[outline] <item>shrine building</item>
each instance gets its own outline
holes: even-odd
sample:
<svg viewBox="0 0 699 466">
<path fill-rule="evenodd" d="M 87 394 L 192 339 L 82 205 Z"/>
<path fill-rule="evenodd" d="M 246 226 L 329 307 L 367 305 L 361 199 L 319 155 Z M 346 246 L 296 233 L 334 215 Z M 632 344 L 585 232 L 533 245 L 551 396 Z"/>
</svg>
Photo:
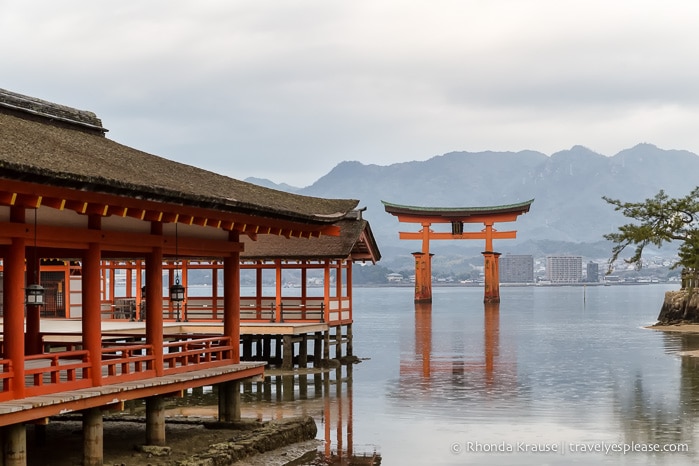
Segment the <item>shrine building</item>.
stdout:
<svg viewBox="0 0 699 466">
<path fill-rule="evenodd" d="M 323 199 L 278 192 L 136 150 L 108 139 L 101 120 L 94 114 L 0 89 L 0 232 L 2 341 L 0 355 L 0 424 L 4 466 L 27 464 L 26 426 L 44 424 L 57 413 L 82 412 L 84 442 L 83 465 L 103 464 L 102 412 L 121 408 L 127 400 L 146 399 L 145 444 L 165 444 L 164 399 L 207 384 L 219 387 L 219 420 L 230 421 L 240 417 L 239 382 L 262 377 L 264 362 L 241 362 L 240 347 L 241 319 L 240 273 L 241 256 L 248 241 L 271 236 L 311 242 L 341 233 L 338 223 L 351 216 L 359 201 L 348 199 Z M 224 292 L 217 299 L 221 332 L 201 335 L 176 324 L 172 309 L 179 310 L 186 296 L 182 277 L 185 261 L 219 263 Z M 133 330 L 122 335 L 110 334 L 102 319 L 105 293 L 104 264 L 130 261 L 143 263 L 143 322 L 132 322 Z M 72 291 L 71 320 L 41 320 L 45 291 L 41 283 L 40 263 L 65 267 L 76 286 Z M 81 326 L 78 335 L 61 335 L 61 323 Z M 42 337 L 50 332 L 55 339 L 49 349 Z"/>
</svg>

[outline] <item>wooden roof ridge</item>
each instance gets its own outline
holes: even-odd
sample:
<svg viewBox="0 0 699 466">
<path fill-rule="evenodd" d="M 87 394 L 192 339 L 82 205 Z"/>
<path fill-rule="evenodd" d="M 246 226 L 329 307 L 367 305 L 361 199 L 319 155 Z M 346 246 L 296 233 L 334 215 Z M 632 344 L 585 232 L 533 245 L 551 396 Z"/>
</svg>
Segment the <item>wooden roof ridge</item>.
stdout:
<svg viewBox="0 0 699 466">
<path fill-rule="evenodd" d="M 473 214 L 492 214 L 514 212 L 527 213 L 534 200 L 533 198 L 526 201 L 510 204 L 486 206 L 464 207 L 432 207 L 404 205 L 392 203 L 382 200 L 386 213 L 408 215 L 412 214 L 417 215 L 429 215 L 450 217 L 451 216 L 467 216 Z"/>
<path fill-rule="evenodd" d="M 345 216 L 357 206 L 359 200 L 321 198 L 289 193 L 256 185 L 203 169 L 150 154 L 118 143 L 105 137 L 103 131 L 86 131 L 81 123 L 67 123 L 73 114 L 65 107 L 2 90 L 0 96 L 0 178 L 17 181 L 24 181 L 62 188 L 202 208 L 229 213 L 239 213 L 317 225 L 330 225 Z M 86 117 L 86 125 L 102 123 L 91 113 L 76 110 L 75 119 Z"/>
<path fill-rule="evenodd" d="M 340 236 L 322 236 L 312 241 L 304 238 L 287 238 L 283 236 L 267 235 L 258 236 L 257 240 L 244 239 L 245 246 L 240 258 L 247 260 L 294 259 L 300 260 L 323 259 L 339 259 L 370 260 L 374 262 L 380 260 L 381 255 L 368 221 L 364 219 L 354 210 L 344 218 L 334 223 L 334 225 L 340 227 Z"/>
<path fill-rule="evenodd" d="M 50 121 L 58 121 L 91 130 L 95 130 L 103 134 L 108 131 L 102 124 L 101 120 L 92 112 L 58 104 L 33 97 L 24 95 L 0 88 L 0 106 L 36 117 L 44 118 Z"/>
</svg>

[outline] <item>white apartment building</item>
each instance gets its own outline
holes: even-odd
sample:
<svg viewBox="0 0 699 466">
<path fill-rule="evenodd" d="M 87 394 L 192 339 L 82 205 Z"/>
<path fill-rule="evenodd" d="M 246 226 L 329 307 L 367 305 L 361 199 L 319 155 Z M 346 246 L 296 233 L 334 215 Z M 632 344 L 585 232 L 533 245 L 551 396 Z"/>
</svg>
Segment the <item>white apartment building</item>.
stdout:
<svg viewBox="0 0 699 466">
<path fill-rule="evenodd" d="M 578 283 L 582 281 L 582 256 L 558 255 L 546 256 L 546 274 L 547 278 L 551 283 L 555 284 Z"/>
</svg>

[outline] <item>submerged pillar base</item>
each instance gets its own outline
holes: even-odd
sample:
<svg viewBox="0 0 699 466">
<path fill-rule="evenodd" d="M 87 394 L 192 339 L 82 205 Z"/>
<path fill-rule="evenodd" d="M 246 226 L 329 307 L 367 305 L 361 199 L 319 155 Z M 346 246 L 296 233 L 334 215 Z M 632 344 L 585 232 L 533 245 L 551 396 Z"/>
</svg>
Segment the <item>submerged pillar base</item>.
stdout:
<svg viewBox="0 0 699 466">
<path fill-rule="evenodd" d="M 433 254 L 420 252 L 414 252 L 413 255 L 415 259 L 415 292 L 414 303 L 432 303 L 432 289 L 431 260 Z"/>
<path fill-rule="evenodd" d="M 484 257 L 484 303 L 500 303 L 499 284 L 499 257 L 501 253 L 490 251 L 485 251 L 481 253 Z"/>
</svg>

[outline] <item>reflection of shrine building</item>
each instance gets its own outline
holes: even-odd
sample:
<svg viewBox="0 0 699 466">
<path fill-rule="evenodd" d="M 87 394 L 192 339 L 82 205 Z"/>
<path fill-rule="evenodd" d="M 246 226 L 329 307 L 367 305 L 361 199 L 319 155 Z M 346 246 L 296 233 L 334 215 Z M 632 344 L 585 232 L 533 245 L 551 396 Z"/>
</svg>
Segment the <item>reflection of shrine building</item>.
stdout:
<svg viewBox="0 0 699 466">
<path fill-rule="evenodd" d="M 450 351 L 435 351 L 436 342 L 434 338 L 433 325 L 432 304 L 428 303 L 419 304 L 415 303 L 415 331 L 414 348 L 410 351 L 403 350 L 400 365 L 400 386 L 408 388 L 416 384 L 429 384 L 431 393 L 438 393 L 434 386 L 441 384 L 450 387 L 456 385 L 479 391 L 489 392 L 493 389 L 515 390 L 517 386 L 517 369 L 514 354 L 501 352 L 499 303 L 484 303 L 483 337 L 482 352 L 472 353 L 465 349 L 463 341 L 458 341 L 458 336 L 454 337 L 454 348 Z"/>
<path fill-rule="evenodd" d="M 263 418 L 271 412 L 273 418 L 279 418 L 302 415 L 309 415 L 315 418 L 319 430 L 316 438 L 322 438 L 323 444 L 319 450 L 323 455 L 325 464 L 348 465 L 381 465 L 381 456 L 374 451 L 357 451 L 353 441 L 353 381 L 352 374 L 353 366 L 349 364 L 325 371 L 302 372 L 298 371 L 278 373 L 268 371 L 264 381 L 243 383 L 242 399 L 245 403 L 243 418 Z"/>
</svg>

